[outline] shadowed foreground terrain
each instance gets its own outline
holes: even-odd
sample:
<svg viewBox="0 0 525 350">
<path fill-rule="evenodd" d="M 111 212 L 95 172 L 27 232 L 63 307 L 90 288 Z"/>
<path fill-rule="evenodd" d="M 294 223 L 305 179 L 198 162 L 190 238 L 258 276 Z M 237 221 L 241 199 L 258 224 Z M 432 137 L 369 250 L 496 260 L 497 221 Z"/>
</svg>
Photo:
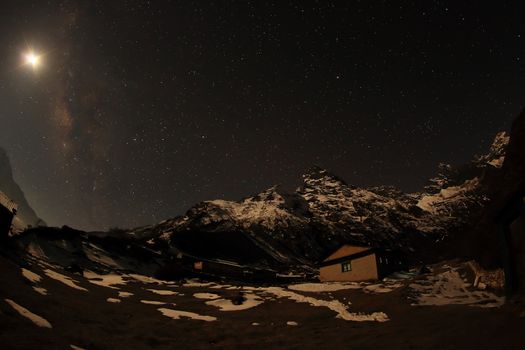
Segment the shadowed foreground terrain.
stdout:
<svg viewBox="0 0 525 350">
<path fill-rule="evenodd" d="M 525 315 L 519 315 L 517 306 L 511 302 L 499 307 L 482 307 L 501 305 L 501 299 L 490 292 L 478 291 L 463 293 L 447 284 L 458 271 L 454 264 L 434 267 L 431 274 L 373 284 L 306 284 L 286 286 L 247 286 L 193 281 L 165 282 L 138 275 L 100 275 L 87 271 L 82 274 L 72 274 L 42 260 L 29 258 L 23 268 L 8 258 L 0 257 L 0 343 L 3 349 L 165 349 L 254 348 L 289 349 L 352 348 L 425 349 L 522 349 L 522 331 L 525 327 Z M 13 302 L 48 321 L 52 328 L 40 327 L 28 318 L 23 316 L 12 306 Z M 439 276 L 430 289 L 438 293 L 417 292 L 418 288 L 427 288 L 430 280 Z M 420 304 L 463 303 L 468 305 L 412 306 L 414 302 Z M 193 314 L 178 313 L 179 319 L 172 318 L 169 310 L 189 312 Z M 240 292 L 244 292 L 244 301 L 240 306 L 230 301 L 240 299 Z"/>
</svg>

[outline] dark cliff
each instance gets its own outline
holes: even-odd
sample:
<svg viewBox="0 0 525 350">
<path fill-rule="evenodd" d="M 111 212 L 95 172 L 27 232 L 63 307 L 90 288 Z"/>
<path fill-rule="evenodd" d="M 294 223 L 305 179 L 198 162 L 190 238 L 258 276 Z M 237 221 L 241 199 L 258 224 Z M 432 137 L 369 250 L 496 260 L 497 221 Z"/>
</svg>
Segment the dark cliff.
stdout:
<svg viewBox="0 0 525 350">
<path fill-rule="evenodd" d="M 44 223 L 37 215 L 28 202 L 22 190 L 16 182 L 13 177 L 11 165 L 8 155 L 1 147 L 0 149 L 0 191 L 4 192 L 9 198 L 18 204 L 18 212 L 17 217 L 26 225 L 42 225 Z"/>
</svg>

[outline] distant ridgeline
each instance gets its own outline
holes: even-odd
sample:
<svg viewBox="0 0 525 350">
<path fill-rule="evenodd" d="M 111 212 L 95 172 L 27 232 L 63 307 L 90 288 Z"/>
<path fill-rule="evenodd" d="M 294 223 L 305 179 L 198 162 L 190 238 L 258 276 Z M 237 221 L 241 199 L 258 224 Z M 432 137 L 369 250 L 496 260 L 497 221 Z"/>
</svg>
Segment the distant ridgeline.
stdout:
<svg viewBox="0 0 525 350">
<path fill-rule="evenodd" d="M 325 169 L 313 166 L 302 177 L 303 183 L 296 191 L 288 191 L 279 186 L 274 186 L 255 195 L 238 201 L 230 201 L 221 199 L 204 201 L 193 206 L 184 215 L 166 220 L 158 224 L 134 229 L 129 232 L 134 236 L 149 240 L 153 248 L 172 247 L 195 256 L 271 266 L 282 264 L 314 266 L 345 244 L 361 247 L 380 248 L 405 255 L 412 263 L 441 259 L 460 254 L 455 249 L 457 240 L 478 216 L 486 204 L 484 185 L 490 177 L 499 172 L 505 158 L 505 152 L 509 139 L 507 133 L 498 133 L 487 154 L 474 157 L 472 161 L 464 165 L 456 166 L 441 164 L 439 172 L 421 192 L 405 193 L 392 187 L 385 186 L 362 188 L 348 184 Z"/>
<path fill-rule="evenodd" d="M 13 178 L 12 170 L 9 158 L 4 149 L 0 148 L 0 191 L 4 193 L 7 198 L 17 204 L 18 208 L 14 223 L 19 229 L 29 225 L 34 226 L 41 225 L 45 225 L 45 222 L 39 218 L 29 204 L 23 192 Z"/>
</svg>

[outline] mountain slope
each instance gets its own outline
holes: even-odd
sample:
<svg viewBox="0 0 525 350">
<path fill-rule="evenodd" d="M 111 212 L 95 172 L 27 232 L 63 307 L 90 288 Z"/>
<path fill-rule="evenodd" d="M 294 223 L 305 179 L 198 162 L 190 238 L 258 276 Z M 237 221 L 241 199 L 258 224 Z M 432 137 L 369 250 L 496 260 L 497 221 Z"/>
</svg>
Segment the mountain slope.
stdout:
<svg viewBox="0 0 525 350">
<path fill-rule="evenodd" d="M 137 237 L 150 238 L 153 244 L 184 250 L 191 245 L 187 243 L 191 236 L 194 246 L 210 246 L 207 251 L 220 248 L 210 242 L 214 240 L 234 240 L 234 236 L 259 248 L 253 251 L 261 249 L 271 256 L 275 263 L 286 264 L 315 264 L 342 244 L 349 243 L 399 250 L 418 259 L 424 254 L 429 255 L 429 250 L 421 247 L 433 247 L 430 251 L 438 251 L 437 246 L 467 225 L 486 203 L 482 185 L 486 176 L 500 167 L 504 158 L 508 136 L 503 133 L 497 135 L 488 154 L 476 157 L 468 164 L 458 167 L 441 165 L 439 175 L 431 181 L 424 191 L 417 193 L 404 193 L 392 187 L 360 188 L 349 184 L 321 167 L 312 167 L 302 176 L 303 184 L 295 191 L 289 192 L 278 186 L 272 187 L 258 194 L 238 201 L 216 200 L 205 201 L 190 208 L 185 215 L 168 220 L 156 225 L 139 228 L 130 232 Z M 221 256 L 235 260 L 242 259 L 231 250 Z M 244 245 L 245 250 L 253 249 Z"/>
<path fill-rule="evenodd" d="M 16 218 L 20 220 L 19 225 L 23 226 L 32 225 L 32 226 L 45 224 L 37 215 L 28 202 L 23 192 L 16 182 L 13 177 L 11 165 L 8 155 L 1 147 L 0 150 L 0 191 L 4 192 L 9 198 L 18 204 L 18 212 Z"/>
</svg>

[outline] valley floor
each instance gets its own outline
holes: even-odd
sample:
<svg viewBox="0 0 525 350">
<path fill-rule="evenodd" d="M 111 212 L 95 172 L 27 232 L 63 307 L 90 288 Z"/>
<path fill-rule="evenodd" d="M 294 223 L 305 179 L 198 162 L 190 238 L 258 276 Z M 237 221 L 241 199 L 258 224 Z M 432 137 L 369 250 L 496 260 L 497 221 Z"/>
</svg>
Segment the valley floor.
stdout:
<svg viewBox="0 0 525 350">
<path fill-rule="evenodd" d="M 468 291 L 458 281 L 459 272 L 446 266 L 441 274 L 418 279 L 389 281 L 378 284 L 308 284 L 285 286 L 247 286 L 189 281 L 182 283 L 168 283 L 137 275 L 98 275 L 94 273 L 72 274 L 42 261 L 35 261 L 22 267 L 0 256 L 0 345 L 4 349 L 300 349 L 522 349 L 525 314 L 518 312 L 520 306 L 513 303 L 502 304 L 502 299 L 488 292 Z M 240 305 L 234 301 L 244 299 Z"/>
</svg>

